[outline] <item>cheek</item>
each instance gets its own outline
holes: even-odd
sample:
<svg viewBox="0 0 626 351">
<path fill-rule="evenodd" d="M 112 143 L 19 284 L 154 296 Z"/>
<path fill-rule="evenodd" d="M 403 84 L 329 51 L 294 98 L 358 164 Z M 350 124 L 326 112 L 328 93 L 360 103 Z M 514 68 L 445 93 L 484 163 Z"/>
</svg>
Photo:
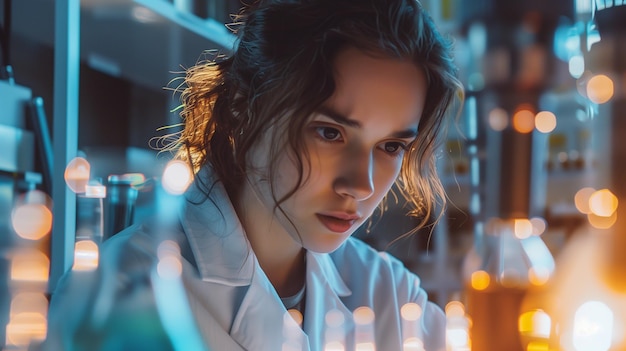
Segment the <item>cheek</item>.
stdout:
<svg viewBox="0 0 626 351">
<path fill-rule="evenodd" d="M 378 166 L 375 172 L 376 175 L 374 180 L 376 192 L 378 193 L 380 198 L 384 197 L 384 196 L 389 190 L 393 185 L 397 178 L 401 169 L 402 162 L 400 157 L 396 160 L 393 160 L 393 162 L 384 162 Z"/>
<path fill-rule="evenodd" d="M 273 172 L 274 186 L 278 198 L 282 197 L 299 185 L 298 182 L 301 172 L 298 159 L 291 153 L 285 152 L 279 156 Z M 302 162 L 304 171 L 302 171 L 303 176 L 306 176 L 307 172 L 307 162 L 303 158 L 301 161 Z"/>
</svg>

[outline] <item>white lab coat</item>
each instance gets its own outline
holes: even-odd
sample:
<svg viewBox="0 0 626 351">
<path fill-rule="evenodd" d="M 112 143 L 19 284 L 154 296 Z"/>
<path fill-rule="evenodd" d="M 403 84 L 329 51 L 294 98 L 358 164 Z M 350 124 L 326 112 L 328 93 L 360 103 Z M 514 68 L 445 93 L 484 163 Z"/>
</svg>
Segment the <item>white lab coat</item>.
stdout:
<svg viewBox="0 0 626 351">
<path fill-rule="evenodd" d="M 51 303 L 47 346 L 51 349 L 71 350 L 70 344 L 75 343 L 85 325 L 96 325 L 95 330 L 111 323 L 102 320 L 128 321 L 128 318 L 111 318 L 113 314 L 154 316 L 154 297 L 147 275 L 156 260 L 155 233 L 165 233 L 180 244 L 183 258 L 181 280 L 198 332 L 210 350 L 225 351 L 237 350 L 284 351 L 285 330 L 289 330 L 290 342 L 296 341 L 296 350 L 324 351 L 326 336 L 325 314 L 335 308 L 345 314 L 345 351 L 355 350 L 354 324 L 351 313 L 358 307 L 369 306 L 375 313 L 374 334 L 377 351 L 402 351 L 403 335 L 400 309 L 407 301 L 421 305 L 423 313 L 416 332 L 423 341 L 426 351 L 445 351 L 445 316 L 436 305 L 428 301 L 425 291 L 420 288 L 418 277 L 404 268 L 401 262 L 387 254 L 378 252 L 356 238 L 350 238 L 332 254 L 307 253 L 305 310 L 303 329 L 297 327 L 293 319 L 285 317 L 286 309 L 255 257 L 234 210 L 222 186 L 216 183 L 211 192 L 211 200 L 201 201 L 202 195 L 194 185 L 186 194 L 187 199 L 178 226 L 172 227 L 156 223 L 134 226 L 108 240 L 101 249 L 100 265 L 96 272 L 68 274 L 60 283 Z M 155 322 L 153 326 L 143 327 L 160 335 L 161 327 Z M 149 317 L 141 320 L 155 321 Z"/>
</svg>

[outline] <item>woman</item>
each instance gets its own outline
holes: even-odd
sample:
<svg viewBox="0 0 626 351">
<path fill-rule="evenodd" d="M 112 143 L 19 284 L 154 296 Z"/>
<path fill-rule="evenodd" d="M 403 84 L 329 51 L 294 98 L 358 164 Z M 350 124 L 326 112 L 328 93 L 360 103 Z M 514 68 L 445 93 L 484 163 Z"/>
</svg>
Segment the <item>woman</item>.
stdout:
<svg viewBox="0 0 626 351">
<path fill-rule="evenodd" d="M 188 70 L 182 95 L 185 127 L 175 144 L 178 158 L 189 162 L 195 173 L 195 182 L 188 191 L 179 226 L 168 231 L 180 246 L 182 254 L 182 281 L 195 323 L 203 341 L 212 350 L 278 350 L 290 347 L 306 350 L 322 350 L 334 339 L 352 351 L 359 342 L 374 342 L 379 350 L 399 350 L 409 334 L 417 336 L 426 350 L 445 350 L 445 319 L 441 310 L 431 303 L 419 285 L 419 279 L 394 258 L 378 253 L 350 235 L 373 214 L 395 182 L 414 208 L 413 215 L 427 219 L 435 201 L 443 201 L 442 189 L 434 168 L 434 151 L 450 106 L 461 94 L 448 43 L 439 35 L 429 17 L 415 0 L 295 0 L 291 1 L 260 1 L 239 16 L 237 47 L 232 56 L 202 63 Z M 119 285 L 107 294 L 116 296 L 114 305 L 134 305 L 123 300 L 151 302 L 149 279 L 138 278 L 157 259 L 150 244 L 156 230 L 148 224 L 129 228 L 105 243 L 96 277 L 68 276 L 60 287 L 50 313 L 59 313 L 75 289 L 102 285 L 106 276 Z M 409 302 L 421 306 L 421 319 L 414 331 L 403 330 L 400 309 Z M 364 306 L 374 313 L 373 329 L 362 331 L 352 318 L 352 312 Z M 66 341 L 75 338 L 88 312 L 61 331 L 51 330 L 50 343 L 63 334 Z M 345 317 L 340 335 L 329 334 L 326 318 L 331 311 Z M 284 317 L 288 309 L 303 316 L 300 328 L 284 329 L 294 321 Z M 86 309 L 97 303 L 83 302 Z M 104 294 L 93 289 L 92 296 Z"/>
</svg>

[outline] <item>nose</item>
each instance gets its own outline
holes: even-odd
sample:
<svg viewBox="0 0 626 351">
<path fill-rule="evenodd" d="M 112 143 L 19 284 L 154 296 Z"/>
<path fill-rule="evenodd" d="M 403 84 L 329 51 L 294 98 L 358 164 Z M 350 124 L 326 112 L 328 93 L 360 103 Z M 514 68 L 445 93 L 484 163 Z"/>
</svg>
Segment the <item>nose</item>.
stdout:
<svg viewBox="0 0 626 351">
<path fill-rule="evenodd" d="M 351 197 L 358 201 L 366 200 L 374 194 L 374 184 L 373 179 L 374 169 L 373 154 L 370 152 L 359 155 L 352 155 L 339 166 L 341 170 L 333 185 L 336 193 L 344 197 Z"/>
</svg>

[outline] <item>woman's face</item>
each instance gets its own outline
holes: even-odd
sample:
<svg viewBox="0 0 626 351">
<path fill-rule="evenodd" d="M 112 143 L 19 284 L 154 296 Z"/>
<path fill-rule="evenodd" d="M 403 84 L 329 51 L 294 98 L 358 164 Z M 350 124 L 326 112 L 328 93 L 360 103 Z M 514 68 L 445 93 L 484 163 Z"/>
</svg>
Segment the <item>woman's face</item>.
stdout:
<svg viewBox="0 0 626 351">
<path fill-rule="evenodd" d="M 399 174 L 405 150 L 416 137 L 418 124 L 424 105 L 427 87 L 424 72 L 410 62 L 396 59 L 373 57 L 355 49 L 346 49 L 339 54 L 335 62 L 336 91 L 310 119 L 303 134 L 305 146 L 310 158 L 310 166 L 305 161 L 304 182 L 295 193 L 280 205 L 281 210 L 274 211 L 275 205 L 267 179 L 268 155 L 269 143 L 274 142 L 269 135 L 259 143 L 250 156 L 251 167 L 262 172 L 251 172 L 243 190 L 255 195 L 244 206 L 248 208 L 245 212 L 254 215 L 246 221 L 248 235 L 270 235 L 282 238 L 291 244 L 317 252 L 331 252 L 340 246 L 373 212 L 387 193 Z M 283 152 L 280 157 L 273 181 L 275 196 L 279 199 L 295 186 L 298 178 L 298 170 L 289 152 Z"/>
</svg>

